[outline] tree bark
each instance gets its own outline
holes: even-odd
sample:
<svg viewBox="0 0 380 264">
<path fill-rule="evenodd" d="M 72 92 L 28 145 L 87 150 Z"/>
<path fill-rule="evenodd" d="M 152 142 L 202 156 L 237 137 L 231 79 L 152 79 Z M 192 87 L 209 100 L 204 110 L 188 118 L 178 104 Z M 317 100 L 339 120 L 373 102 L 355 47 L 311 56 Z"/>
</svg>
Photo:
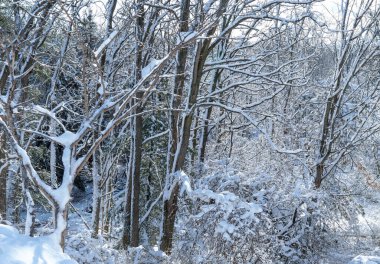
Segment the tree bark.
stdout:
<svg viewBox="0 0 380 264">
<path fill-rule="evenodd" d="M 134 132 L 133 136 L 134 140 L 134 163 L 132 169 L 132 187 L 131 200 L 132 204 L 131 215 L 131 241 L 130 245 L 136 248 L 139 244 L 139 218 L 140 210 L 139 206 L 140 196 L 140 175 L 141 169 L 142 147 L 143 121 L 143 115 L 142 117 L 143 108 L 141 104 L 141 100 L 143 96 L 144 92 L 136 92 L 136 103 L 138 104 L 135 111 L 136 116 L 134 118 Z M 137 49 L 135 63 L 135 84 L 142 78 L 143 54 L 143 49 L 144 45 L 143 41 L 144 35 L 144 23 L 145 19 L 144 8 L 144 0 L 138 0 L 137 3 L 136 31 L 137 35 Z"/>
<path fill-rule="evenodd" d="M 192 67 L 193 66 L 191 82 L 187 105 L 186 107 L 187 113 L 183 120 L 180 132 L 181 132 L 180 138 L 174 159 L 172 170 L 173 176 L 177 172 L 183 170 L 188 149 L 191 132 L 191 128 L 193 119 L 193 113 L 190 111 L 196 103 L 201 82 L 203 68 L 207 58 L 211 41 L 211 38 L 206 38 L 205 40 L 197 42 L 196 47 L 195 54 Z M 169 177 L 167 175 L 167 182 L 165 186 L 165 191 L 172 190 L 171 192 L 164 196 L 164 206 L 162 230 L 160 249 L 168 254 L 171 254 L 173 237 L 174 233 L 174 228 L 176 213 L 178 209 L 178 205 L 179 183 L 175 179 L 173 183 L 168 182 Z M 222 0 L 219 5 L 216 15 L 217 17 L 221 17 L 227 6 L 229 0 Z M 212 36 L 216 31 L 217 25 L 211 27 L 207 33 L 208 36 Z M 169 187 L 174 184 L 173 188 Z"/>
<path fill-rule="evenodd" d="M 163 216 L 161 229 L 160 248 L 163 251 L 170 254 L 172 245 L 172 240 L 174 229 L 175 213 L 177 210 L 177 196 L 178 190 L 174 190 L 174 195 L 168 198 L 164 196 L 163 207 Z M 181 104 L 185 81 L 185 70 L 187 61 L 188 47 L 183 47 L 178 51 L 177 56 L 176 76 L 175 77 L 172 103 L 171 108 L 174 109 L 178 108 Z M 170 175 L 171 175 L 178 144 L 178 123 L 179 113 L 175 111 L 172 111 L 170 117 L 169 152 L 168 150 L 167 167 L 167 171 L 165 189 L 169 188 L 170 182 Z M 186 32 L 189 30 L 190 0 L 182 0 L 181 5 L 180 32 Z M 176 185 L 175 188 L 179 188 Z"/>
<path fill-rule="evenodd" d="M 129 246 L 130 242 L 130 237 L 131 217 L 131 200 L 132 184 L 131 180 L 132 174 L 132 168 L 130 163 L 134 161 L 130 159 L 129 164 L 127 176 L 126 190 L 125 203 L 125 209 L 124 224 L 121 245 L 123 248 L 127 248 Z"/>
<path fill-rule="evenodd" d="M 201 129 L 199 153 L 198 154 L 198 161 L 200 164 L 200 166 L 202 166 L 201 164 L 204 163 L 205 159 L 207 142 L 208 138 L 209 130 L 209 120 L 210 120 L 213 108 L 212 109 L 212 106 L 206 108 L 206 112 L 204 116 L 203 126 Z M 215 91 L 218 84 L 219 79 L 221 75 L 221 71 L 217 70 L 214 75 L 213 82 L 211 88 L 211 93 Z M 210 98 L 210 102 L 212 101 Z"/>
<path fill-rule="evenodd" d="M 7 167 L 8 167 L 6 159 L 6 142 L 5 133 L 1 132 L 0 133 L 0 219 L 5 220 L 7 219 L 7 187 L 6 189 L 7 183 L 7 171 L 8 173 Z"/>
<path fill-rule="evenodd" d="M 98 151 L 95 151 L 93 155 L 92 165 L 93 183 L 93 196 L 92 227 L 92 235 L 91 233 L 92 238 L 96 238 L 98 234 L 99 228 L 100 219 L 101 197 L 101 192 L 100 188 L 101 184 L 101 178 L 99 174 L 98 167 Z M 93 133 L 95 134 L 94 138 L 98 137 L 97 136 L 97 133 Z"/>
</svg>

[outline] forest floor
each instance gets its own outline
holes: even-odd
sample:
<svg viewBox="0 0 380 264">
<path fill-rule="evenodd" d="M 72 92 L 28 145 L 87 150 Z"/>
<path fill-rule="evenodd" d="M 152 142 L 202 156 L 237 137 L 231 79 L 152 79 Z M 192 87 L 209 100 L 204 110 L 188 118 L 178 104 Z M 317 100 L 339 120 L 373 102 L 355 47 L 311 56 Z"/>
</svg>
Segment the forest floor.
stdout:
<svg viewBox="0 0 380 264">
<path fill-rule="evenodd" d="M 380 264 L 380 194 L 373 193 L 368 197 L 359 201 L 365 213 L 359 217 L 358 228 L 350 231 L 336 234 L 337 239 L 336 243 L 329 251 L 325 253 L 325 258 L 321 260 L 320 264 Z M 90 226 L 91 214 L 87 212 L 90 206 L 92 192 L 88 189 L 86 193 L 79 193 L 74 197 L 73 204 L 78 213 L 72 212 L 69 221 L 69 240 L 67 253 L 80 263 L 126 263 L 125 255 L 109 246 L 102 244 L 110 242 L 99 236 L 101 239 L 89 239 L 90 233 L 83 221 L 86 221 Z M 83 252 L 78 252 L 78 240 L 86 244 L 85 248 L 93 250 L 87 252 L 87 260 L 83 259 Z M 100 258 L 103 262 L 97 262 Z"/>
<path fill-rule="evenodd" d="M 373 194 L 370 199 L 364 199 L 358 202 L 363 206 L 364 214 L 359 216 L 358 230 L 352 230 L 348 233 L 337 234 L 337 238 L 342 237 L 337 242 L 336 247 L 331 248 L 326 257 L 321 263 L 326 264 L 380 264 L 380 194 Z"/>
<path fill-rule="evenodd" d="M 69 231 L 65 252 L 73 259 L 79 263 L 106 264 L 110 264 L 127 263 L 126 255 L 124 250 L 116 250 L 115 245 L 118 239 L 99 236 L 97 239 L 91 238 L 91 211 L 92 191 L 89 189 L 84 192 L 77 191 L 75 192 L 69 219 L 68 227 Z M 336 244 L 330 248 L 328 252 L 325 252 L 325 257 L 319 262 L 322 264 L 380 264 L 380 193 L 371 195 L 371 197 L 360 201 L 364 211 L 363 215 L 359 216 L 358 228 L 348 232 L 336 234 Z M 42 208 L 37 208 L 37 218 L 41 221 L 37 230 L 37 234 L 47 234 L 52 231 L 49 222 L 51 222 L 51 213 Z"/>
</svg>

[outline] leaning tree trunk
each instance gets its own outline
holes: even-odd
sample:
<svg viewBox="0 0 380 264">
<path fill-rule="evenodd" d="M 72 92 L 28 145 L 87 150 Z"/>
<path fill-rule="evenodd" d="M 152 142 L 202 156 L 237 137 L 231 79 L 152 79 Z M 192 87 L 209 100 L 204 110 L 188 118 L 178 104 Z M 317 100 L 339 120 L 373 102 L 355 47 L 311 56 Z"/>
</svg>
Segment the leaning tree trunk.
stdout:
<svg viewBox="0 0 380 264">
<path fill-rule="evenodd" d="M 204 114 L 204 119 L 201 130 L 199 147 L 198 156 L 198 160 L 199 166 L 203 166 L 204 160 L 205 162 L 206 148 L 208 139 L 209 129 L 209 121 L 211 117 L 213 108 L 212 109 L 212 106 L 206 108 L 206 110 Z M 214 75 L 213 80 L 210 91 L 212 93 L 215 91 L 219 81 L 221 74 L 221 70 L 216 70 L 215 74 Z M 208 101 L 212 102 L 212 98 Z"/>
<path fill-rule="evenodd" d="M 163 196 L 163 216 L 161 229 L 160 248 L 163 252 L 171 253 L 172 240 L 174 229 L 175 213 L 177 210 L 177 195 L 169 196 Z M 176 109 L 180 106 L 185 82 L 185 67 L 187 62 L 188 48 L 184 47 L 177 52 L 177 63 L 172 102 L 171 108 Z M 166 189 L 170 189 L 170 177 L 174 163 L 175 155 L 178 143 L 178 121 L 179 117 L 177 111 L 172 111 L 170 117 L 170 129 L 168 149 L 167 168 L 167 172 L 165 186 Z M 181 7 L 180 27 L 179 31 L 184 33 L 189 30 L 190 0 L 182 0 Z M 178 193 L 178 190 L 174 190 L 174 193 Z M 178 186 L 174 187 L 178 189 Z"/>
<path fill-rule="evenodd" d="M 195 54 L 192 66 L 193 67 L 192 72 L 190 88 L 186 109 L 186 115 L 183 120 L 180 131 L 180 138 L 174 159 L 172 171 L 172 175 L 179 171 L 183 170 L 185 163 L 186 155 L 188 150 L 192 124 L 193 120 L 193 113 L 190 111 L 196 103 L 200 87 L 204 64 L 210 51 L 211 36 L 216 32 L 217 26 L 216 24 L 215 26 L 211 27 L 207 33 L 210 38 L 206 38 L 205 40 L 197 42 L 195 50 Z M 170 178 L 168 175 L 165 186 L 164 207 L 162 229 L 162 234 L 160 247 L 162 251 L 166 252 L 167 254 L 171 254 L 174 231 L 175 218 L 178 207 L 179 181 L 175 179 L 173 183 L 169 182 Z M 229 0 L 222 0 L 219 5 L 216 15 L 218 17 L 222 17 L 222 15 L 225 11 Z"/>
<path fill-rule="evenodd" d="M 171 254 L 173 237 L 174 233 L 174 228 L 176 213 L 178 209 L 178 205 L 179 183 L 176 181 L 170 183 L 170 175 L 168 175 L 165 187 L 166 196 L 164 194 L 164 207 L 162 229 L 162 234 L 160 247 L 162 251 L 166 252 L 167 254 Z M 188 148 L 191 132 L 191 127 L 193 119 L 192 113 L 188 113 L 185 117 L 182 123 L 179 146 L 177 149 L 173 165 L 172 174 L 183 169 Z M 202 51 L 206 52 L 206 49 L 202 49 L 202 43 L 197 43 L 196 55 L 193 63 L 194 67 L 193 74 L 193 78 L 187 109 L 191 109 L 194 104 L 195 104 L 200 84 L 200 80 L 202 72 L 202 68 L 204 63 L 202 55 Z"/>
</svg>

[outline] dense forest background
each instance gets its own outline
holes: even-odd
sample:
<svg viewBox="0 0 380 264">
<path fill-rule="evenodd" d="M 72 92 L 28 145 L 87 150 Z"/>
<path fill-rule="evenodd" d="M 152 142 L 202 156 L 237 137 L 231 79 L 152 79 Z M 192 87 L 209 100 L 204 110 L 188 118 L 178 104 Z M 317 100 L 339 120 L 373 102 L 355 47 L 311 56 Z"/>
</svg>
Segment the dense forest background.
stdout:
<svg viewBox="0 0 380 264">
<path fill-rule="evenodd" d="M 29 236 L 52 236 L 70 256 L 80 263 L 195 263 L 321 263 L 333 251 L 344 248 L 354 253 L 365 245 L 370 248 L 379 245 L 378 231 L 363 235 L 361 229 L 365 206 L 378 203 L 380 164 L 379 156 L 380 44 L 380 3 L 375 0 L 318 1 L 314 0 L 116 0 L 0 0 L 0 222 L 16 227 Z"/>
</svg>

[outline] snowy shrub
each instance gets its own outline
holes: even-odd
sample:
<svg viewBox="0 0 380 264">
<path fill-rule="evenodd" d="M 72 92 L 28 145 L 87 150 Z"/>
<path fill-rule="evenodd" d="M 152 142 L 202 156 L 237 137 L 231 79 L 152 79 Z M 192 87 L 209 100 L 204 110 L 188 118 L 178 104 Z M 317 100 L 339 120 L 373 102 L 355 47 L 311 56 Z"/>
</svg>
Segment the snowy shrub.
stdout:
<svg viewBox="0 0 380 264">
<path fill-rule="evenodd" d="M 188 198 L 186 202 L 183 206 L 184 210 L 181 213 L 178 229 L 178 236 L 180 241 L 175 249 L 173 258 L 178 260 L 182 263 L 248 263 L 268 259 L 268 252 L 266 248 L 255 246 L 262 245 L 269 242 L 268 237 L 264 236 L 265 232 L 270 229 L 271 224 L 266 214 L 263 210 L 261 201 L 263 197 L 258 193 L 252 193 L 248 186 L 242 186 L 240 182 L 240 177 L 233 175 L 221 178 L 219 174 L 214 176 L 206 177 L 195 183 L 196 189 L 188 192 Z M 254 195 L 244 195 L 243 193 L 250 194 Z"/>
<path fill-rule="evenodd" d="M 318 192 L 299 183 L 291 190 L 286 182 L 280 183 L 279 179 L 264 173 L 255 177 L 245 175 L 228 166 L 218 170 L 214 168 L 209 171 L 210 175 L 194 181 L 194 190 L 187 190 L 186 198 L 181 207 L 177 230 L 178 242 L 171 257 L 174 262 L 183 263 L 316 263 L 329 247 L 337 243 L 336 231 L 348 230 L 356 223 L 357 207 L 348 197 L 329 195 L 324 192 Z"/>
<path fill-rule="evenodd" d="M 167 264 L 172 263 L 169 259 L 167 255 L 160 251 L 157 246 L 152 247 L 150 246 L 144 246 L 140 245 L 139 247 L 133 248 L 133 247 L 128 249 L 126 263 L 132 263 L 136 264 L 140 263 L 149 264 L 156 264 L 160 263 L 164 264 L 169 263 Z"/>
<path fill-rule="evenodd" d="M 67 241 L 65 252 L 68 254 L 80 264 L 95 263 L 113 264 L 116 263 L 125 263 L 125 252 L 114 250 L 109 242 L 110 241 L 104 241 L 104 238 L 98 237 L 97 239 L 91 238 L 90 232 L 86 231 L 87 232 L 77 233 L 74 235 L 69 235 Z"/>
</svg>

